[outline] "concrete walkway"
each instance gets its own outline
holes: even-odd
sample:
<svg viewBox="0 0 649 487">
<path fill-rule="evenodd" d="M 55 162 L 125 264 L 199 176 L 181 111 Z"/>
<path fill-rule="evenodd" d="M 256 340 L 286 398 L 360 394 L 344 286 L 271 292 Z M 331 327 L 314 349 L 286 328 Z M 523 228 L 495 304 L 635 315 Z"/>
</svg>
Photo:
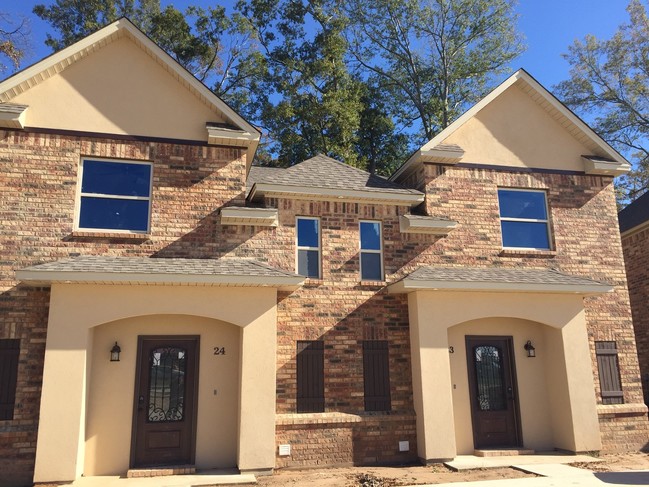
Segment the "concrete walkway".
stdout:
<svg viewBox="0 0 649 487">
<path fill-rule="evenodd" d="M 83 477 L 74 481 L 71 485 L 74 487 L 187 487 L 221 485 L 248 484 L 257 484 L 255 476 L 251 474 L 240 474 L 233 471 L 206 471 L 198 474 L 187 475 L 164 476 L 141 478 L 129 478 L 114 476 L 103 476 Z"/>
<path fill-rule="evenodd" d="M 645 485 L 649 487 L 649 470 L 644 470 L 617 472 L 593 472 L 584 468 L 577 468 L 565 464 L 578 462 L 583 463 L 595 463 L 602 460 L 581 455 L 531 455 L 527 456 L 495 457 L 481 457 L 465 456 L 456 458 L 453 462 L 449 462 L 445 465 L 458 469 L 510 467 L 540 476 L 538 477 L 468 482 L 462 483 L 462 487 L 593 487 L 612 486 L 619 487 Z M 435 484 L 412 486 L 407 487 L 458 487 L 457 483 Z"/>
<path fill-rule="evenodd" d="M 511 467 L 515 465 L 563 464 L 574 463 L 594 463 L 603 461 L 597 458 L 585 455 L 569 455 L 551 452 L 528 455 L 497 456 L 491 457 L 481 457 L 470 455 L 459 455 L 452 461 L 446 462 L 443 464 L 455 471 L 478 469 L 479 468 L 496 468 Z"/>
</svg>

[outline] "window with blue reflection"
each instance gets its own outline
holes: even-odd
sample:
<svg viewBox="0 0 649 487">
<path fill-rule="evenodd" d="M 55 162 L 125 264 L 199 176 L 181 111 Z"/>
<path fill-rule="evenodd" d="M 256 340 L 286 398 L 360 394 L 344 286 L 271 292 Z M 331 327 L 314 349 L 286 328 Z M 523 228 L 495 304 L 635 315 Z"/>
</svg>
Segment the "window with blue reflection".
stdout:
<svg viewBox="0 0 649 487">
<path fill-rule="evenodd" d="M 320 241 L 319 220 L 315 218 L 306 218 L 298 217 L 296 221 L 297 247 L 297 273 L 303 276 L 311 278 L 320 278 Z"/>
<path fill-rule="evenodd" d="M 82 160 L 82 169 L 81 192 L 79 206 L 78 228 L 83 229 L 138 232 L 146 233 L 149 229 L 151 185 L 151 176 L 152 166 L 148 163 L 137 163 L 91 160 Z"/>
<path fill-rule="evenodd" d="M 522 248 L 546 250 L 550 248 L 549 225 L 545 191 L 499 189 L 498 194 L 500 213 L 503 248 Z"/>
<path fill-rule="evenodd" d="M 380 222 L 359 222 L 360 242 L 360 262 L 361 280 L 383 280 L 382 257 L 382 245 L 381 226 Z"/>
</svg>

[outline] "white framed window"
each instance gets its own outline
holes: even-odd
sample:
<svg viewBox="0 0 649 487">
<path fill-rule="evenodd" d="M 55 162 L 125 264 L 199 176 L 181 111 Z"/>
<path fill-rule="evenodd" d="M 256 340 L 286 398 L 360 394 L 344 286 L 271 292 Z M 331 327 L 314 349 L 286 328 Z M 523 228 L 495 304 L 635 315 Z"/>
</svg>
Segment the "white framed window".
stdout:
<svg viewBox="0 0 649 487">
<path fill-rule="evenodd" d="M 545 191 L 535 190 L 500 188 L 498 192 L 499 207 L 503 248 L 509 248 L 543 250 L 551 249 L 547 200 Z"/>
<path fill-rule="evenodd" d="M 152 180 L 152 166 L 151 162 L 113 160 L 90 158 L 82 158 L 80 165 L 75 228 L 79 230 L 104 231 L 130 233 L 148 233 L 150 226 Z"/>
<path fill-rule="evenodd" d="M 359 221 L 360 248 L 360 268 L 361 280 L 366 281 L 383 281 L 383 252 L 381 223 L 377 221 Z"/>
<path fill-rule="evenodd" d="M 321 275 L 321 252 L 320 221 L 318 218 L 308 217 L 296 217 L 296 266 L 298 274 L 306 277 L 319 279 Z"/>
</svg>

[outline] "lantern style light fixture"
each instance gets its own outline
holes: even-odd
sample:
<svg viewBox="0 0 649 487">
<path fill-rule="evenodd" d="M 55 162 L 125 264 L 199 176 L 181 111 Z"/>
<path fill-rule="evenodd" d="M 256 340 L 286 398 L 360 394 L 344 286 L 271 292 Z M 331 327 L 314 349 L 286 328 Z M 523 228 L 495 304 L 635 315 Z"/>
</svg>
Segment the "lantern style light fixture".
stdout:
<svg viewBox="0 0 649 487">
<path fill-rule="evenodd" d="M 532 358 L 536 357 L 535 347 L 532 344 L 530 340 L 529 340 L 525 343 L 524 348 L 526 350 L 528 358 Z"/>
<path fill-rule="evenodd" d="M 116 341 L 115 344 L 112 348 L 110 352 L 110 361 L 112 362 L 116 362 L 120 361 L 120 357 L 121 349 Z"/>
</svg>

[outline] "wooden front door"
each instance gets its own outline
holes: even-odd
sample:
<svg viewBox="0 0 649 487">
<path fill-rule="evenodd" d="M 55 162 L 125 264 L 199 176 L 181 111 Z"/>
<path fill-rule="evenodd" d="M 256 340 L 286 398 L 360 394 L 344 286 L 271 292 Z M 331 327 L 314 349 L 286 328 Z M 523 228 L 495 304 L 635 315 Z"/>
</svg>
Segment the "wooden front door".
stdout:
<svg viewBox="0 0 649 487">
<path fill-rule="evenodd" d="M 521 447 L 521 438 L 512 343 L 512 337 L 476 336 L 466 336 L 467 360 L 474 442 L 475 449 Z"/>
<path fill-rule="evenodd" d="M 138 467 L 193 464 L 195 453 L 199 338 L 195 336 L 140 336 L 138 342 L 138 350 L 132 444 L 131 451 L 131 467 Z"/>
</svg>

